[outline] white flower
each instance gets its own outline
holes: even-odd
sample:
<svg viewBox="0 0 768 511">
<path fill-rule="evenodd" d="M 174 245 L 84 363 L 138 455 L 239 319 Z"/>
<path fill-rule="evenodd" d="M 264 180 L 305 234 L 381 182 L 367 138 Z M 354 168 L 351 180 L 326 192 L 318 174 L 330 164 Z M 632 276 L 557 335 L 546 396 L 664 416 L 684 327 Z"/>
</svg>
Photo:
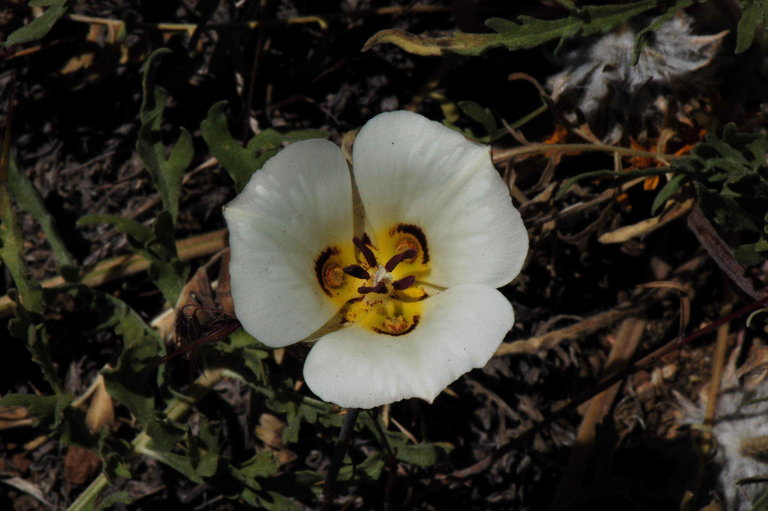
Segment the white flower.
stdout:
<svg viewBox="0 0 768 511">
<path fill-rule="evenodd" d="M 232 291 L 236 313 L 245 330 L 267 346 L 278 347 L 318 338 L 304 365 L 304 377 L 310 389 L 321 398 L 344 407 L 368 408 L 415 396 L 431 402 L 443 388 L 471 369 L 485 365 L 515 321 L 510 302 L 495 289 L 510 282 L 521 270 L 528 248 L 527 233 L 503 183 L 492 164 L 488 147 L 469 142 L 460 134 L 417 114 L 402 111 L 382 114 L 369 121 L 358 134 L 353 149 L 353 173 L 336 145 L 319 139 L 294 143 L 267 162 L 223 212 L 230 231 Z"/>
</svg>

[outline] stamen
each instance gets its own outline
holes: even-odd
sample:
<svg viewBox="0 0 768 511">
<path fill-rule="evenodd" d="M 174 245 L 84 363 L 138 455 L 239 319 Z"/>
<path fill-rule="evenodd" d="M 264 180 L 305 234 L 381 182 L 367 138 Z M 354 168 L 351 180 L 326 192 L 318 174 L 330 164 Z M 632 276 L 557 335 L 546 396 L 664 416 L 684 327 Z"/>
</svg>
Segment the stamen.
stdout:
<svg viewBox="0 0 768 511">
<path fill-rule="evenodd" d="M 344 275 L 343 270 L 338 264 L 332 263 L 330 264 L 326 264 L 323 270 L 323 279 L 325 284 L 330 288 L 339 288 L 344 285 Z"/>
<path fill-rule="evenodd" d="M 409 259 L 415 258 L 417 254 L 416 250 L 410 249 L 396 255 L 389 259 L 385 265 L 385 271 L 389 272 L 393 271 L 398 264 L 404 260 Z"/>
<path fill-rule="evenodd" d="M 414 284 L 415 280 L 415 275 L 410 275 L 408 276 L 393 282 L 392 285 L 394 289 L 402 291 L 408 288 Z"/>
<path fill-rule="evenodd" d="M 359 279 L 368 280 L 370 277 L 369 273 L 359 265 L 351 265 L 343 268 L 343 272 L 351 276 Z"/>
<path fill-rule="evenodd" d="M 358 288 L 358 292 L 362 294 L 373 293 L 382 294 L 386 294 L 387 292 L 386 284 L 384 282 L 380 282 L 374 286 L 362 286 Z"/>
<path fill-rule="evenodd" d="M 364 257 L 370 268 L 375 268 L 378 264 L 374 254 L 368 246 L 370 244 L 370 240 L 366 234 L 363 234 L 364 238 L 361 240 L 360 238 L 356 237 L 353 238 L 353 242 L 360 251 Z"/>
</svg>

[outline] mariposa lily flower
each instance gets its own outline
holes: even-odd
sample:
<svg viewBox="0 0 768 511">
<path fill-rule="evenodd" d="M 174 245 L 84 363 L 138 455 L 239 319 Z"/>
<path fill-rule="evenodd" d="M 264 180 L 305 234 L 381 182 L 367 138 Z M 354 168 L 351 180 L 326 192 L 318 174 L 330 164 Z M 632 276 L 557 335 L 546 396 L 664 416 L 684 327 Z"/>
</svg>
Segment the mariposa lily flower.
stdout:
<svg viewBox="0 0 768 511">
<path fill-rule="evenodd" d="M 495 288 L 508 284 L 520 271 L 528 250 L 527 232 L 503 182 L 491 162 L 489 147 L 472 143 L 458 133 L 412 112 L 400 111 L 377 115 L 359 131 L 353 146 L 353 171 L 336 144 L 317 139 L 294 143 L 267 162 L 223 212 L 230 230 L 232 292 L 236 314 L 246 331 L 268 346 L 279 347 L 317 339 L 304 364 L 304 377 L 309 388 L 322 399 L 345 407 L 369 408 L 415 396 L 431 402 L 448 384 L 472 369 L 485 365 L 514 323 L 511 303 Z"/>
</svg>

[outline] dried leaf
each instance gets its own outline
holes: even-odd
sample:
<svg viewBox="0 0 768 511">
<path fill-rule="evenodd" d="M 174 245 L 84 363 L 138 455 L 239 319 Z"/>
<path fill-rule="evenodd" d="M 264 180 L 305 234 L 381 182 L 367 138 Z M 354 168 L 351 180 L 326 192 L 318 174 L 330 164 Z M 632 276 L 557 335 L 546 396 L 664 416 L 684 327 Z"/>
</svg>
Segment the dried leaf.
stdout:
<svg viewBox="0 0 768 511">
<path fill-rule="evenodd" d="M 115 420 L 114 406 L 113 402 L 106 389 L 103 376 L 99 374 L 95 391 L 92 397 L 86 414 L 85 423 L 87 427 L 91 432 L 96 433 L 103 429 L 111 427 Z"/>
<path fill-rule="evenodd" d="M 81 485 L 90 481 L 99 470 L 101 466 L 101 461 L 98 455 L 88 449 L 75 445 L 70 445 L 67 450 L 64 461 L 64 478 L 69 482 L 76 485 Z"/>
</svg>

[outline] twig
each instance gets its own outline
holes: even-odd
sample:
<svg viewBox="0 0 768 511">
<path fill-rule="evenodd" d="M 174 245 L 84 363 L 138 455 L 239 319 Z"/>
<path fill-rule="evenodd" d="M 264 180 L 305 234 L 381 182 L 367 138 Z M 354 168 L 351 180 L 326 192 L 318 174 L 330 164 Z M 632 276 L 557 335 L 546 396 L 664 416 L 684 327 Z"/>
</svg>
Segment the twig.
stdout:
<svg viewBox="0 0 768 511">
<path fill-rule="evenodd" d="M 332 508 L 335 491 L 334 486 L 347 451 L 348 444 L 360 409 L 353 408 L 347 410 L 334 451 L 330 466 L 327 472 L 323 489 L 322 503 L 320 507 L 321 511 L 328 511 Z"/>
<path fill-rule="evenodd" d="M 761 298 L 714 322 L 705 327 L 698 330 L 684 338 L 675 338 L 664 345 L 639 359 L 624 370 L 606 378 L 598 383 L 591 389 L 583 393 L 511 441 L 483 459 L 471 466 L 449 474 L 437 476 L 440 480 L 453 479 L 463 479 L 482 472 L 501 459 L 505 454 L 524 445 L 539 431 L 575 410 L 582 404 L 642 368 L 654 362 L 669 353 L 712 331 L 736 318 L 743 316 L 768 303 L 768 292 Z"/>
<path fill-rule="evenodd" d="M 710 256 L 730 280 L 744 293 L 753 300 L 757 300 L 766 294 L 765 288 L 757 290 L 750 279 L 746 277 L 747 271 L 733 256 L 729 247 L 720 237 L 713 226 L 697 205 L 692 210 L 688 217 L 688 226 Z"/>
<path fill-rule="evenodd" d="M 549 154 L 553 153 L 576 152 L 604 152 L 618 154 L 625 156 L 630 156 L 650 158 L 658 160 L 665 163 L 669 160 L 682 158 L 681 155 L 657 153 L 618 146 L 614 146 L 602 144 L 548 144 L 538 143 L 510 149 L 496 149 L 492 151 L 492 156 L 493 162 L 497 164 L 518 156 L 535 153 Z"/>
<path fill-rule="evenodd" d="M 613 309 L 586 318 L 572 325 L 537 336 L 500 345 L 496 352 L 494 357 L 518 354 L 527 354 L 536 353 L 553 347 L 566 340 L 575 338 L 598 330 L 627 317 L 639 313 L 651 304 L 640 303 L 631 305 L 623 304 Z"/>
</svg>

